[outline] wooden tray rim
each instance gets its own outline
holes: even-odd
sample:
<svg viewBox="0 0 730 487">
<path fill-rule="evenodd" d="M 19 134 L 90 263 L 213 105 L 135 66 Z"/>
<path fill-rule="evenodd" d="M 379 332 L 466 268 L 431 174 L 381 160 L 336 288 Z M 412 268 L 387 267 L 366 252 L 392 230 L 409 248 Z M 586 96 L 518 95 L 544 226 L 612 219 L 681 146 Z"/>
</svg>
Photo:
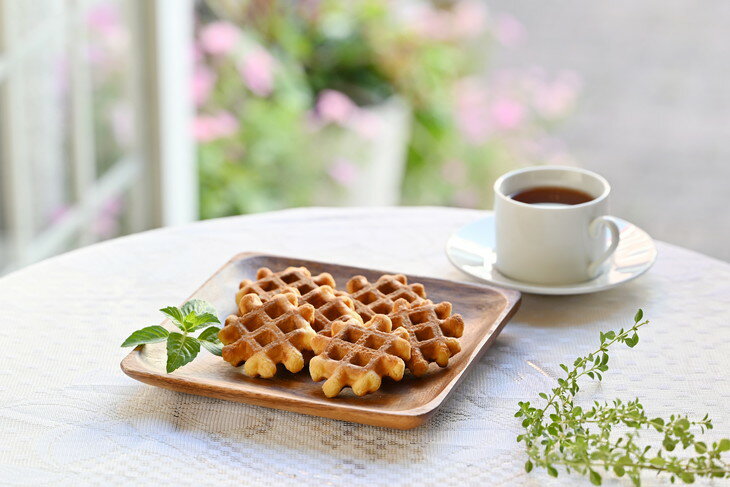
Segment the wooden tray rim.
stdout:
<svg viewBox="0 0 730 487">
<path fill-rule="evenodd" d="M 430 401 L 418 407 L 393 411 L 385 411 L 379 408 L 362 405 L 322 402 L 313 403 L 297 397 L 287 398 L 294 406 L 289 408 L 287 403 L 276 407 L 270 404 L 282 400 L 274 395 L 244 388 L 236 390 L 237 399 L 223 399 L 243 403 L 247 403 L 277 409 L 282 409 L 302 413 L 301 406 L 336 413 L 350 412 L 355 413 L 365 412 L 390 417 L 397 417 L 421 420 L 409 429 L 420 424 L 438 409 L 449 394 L 459 384 L 471 367 L 489 347 L 485 347 L 492 337 L 496 337 L 517 311 L 521 303 L 521 295 L 519 291 L 478 283 L 459 281 L 408 274 L 409 280 L 425 279 L 496 292 L 504 296 L 506 303 L 501 313 L 494 321 L 497 325 L 492 332 L 482 335 L 462 370 Z M 142 346 L 137 346 L 120 363 L 122 371 L 131 378 L 154 386 L 191 394 L 216 398 L 231 395 L 231 389 L 211 384 L 205 385 L 209 393 L 190 392 L 200 387 L 200 382 L 183 377 L 162 374 L 151 371 L 141 358 Z M 258 252 L 240 252 L 232 257 L 199 286 L 183 303 L 193 298 L 224 269 L 235 262 L 260 257 L 279 259 L 300 260 L 305 267 L 308 263 L 323 265 L 335 265 L 384 274 L 403 273 L 329 262 Z M 305 413 L 306 414 L 323 416 L 316 413 Z M 161 323 L 169 323 L 169 318 Z"/>
</svg>

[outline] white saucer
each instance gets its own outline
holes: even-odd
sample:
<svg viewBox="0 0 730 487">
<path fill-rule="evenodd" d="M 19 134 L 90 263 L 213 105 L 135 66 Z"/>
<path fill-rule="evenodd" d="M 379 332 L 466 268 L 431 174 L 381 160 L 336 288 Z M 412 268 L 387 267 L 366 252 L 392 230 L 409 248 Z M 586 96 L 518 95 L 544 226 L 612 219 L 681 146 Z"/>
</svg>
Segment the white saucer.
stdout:
<svg viewBox="0 0 730 487">
<path fill-rule="evenodd" d="M 592 280 L 568 285 L 542 285 L 513 280 L 499 273 L 494 266 L 496 259 L 494 233 L 494 217 L 492 215 L 466 225 L 451 236 L 446 245 L 446 252 L 451 262 L 460 270 L 474 277 L 495 285 L 534 294 L 563 295 L 591 293 L 611 288 L 632 280 L 646 272 L 656 260 L 657 252 L 653 241 L 647 233 L 629 222 L 617 218 L 621 238 L 617 249 L 603 274 Z"/>
</svg>

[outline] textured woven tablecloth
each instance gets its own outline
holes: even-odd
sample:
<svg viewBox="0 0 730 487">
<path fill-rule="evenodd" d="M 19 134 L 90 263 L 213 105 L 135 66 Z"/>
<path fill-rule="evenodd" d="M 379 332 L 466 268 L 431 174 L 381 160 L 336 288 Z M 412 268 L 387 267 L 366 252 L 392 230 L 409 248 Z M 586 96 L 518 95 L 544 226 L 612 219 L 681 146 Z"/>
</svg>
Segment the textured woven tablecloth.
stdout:
<svg viewBox="0 0 730 487">
<path fill-rule="evenodd" d="M 443 250 L 447 237 L 460 226 L 483 216 L 484 212 L 436 208 L 394 209 L 306 209 L 217 220 L 139 234 L 86 248 L 40 263 L 0 279 L 0 484 L 109 485 L 140 481 L 144 484 L 293 485 L 509 485 L 588 484 L 580 477 L 563 475 L 554 481 L 543 472 L 524 473 L 524 450 L 514 441 L 521 428 L 513 416 L 518 400 L 532 399 L 552 386 L 560 364 L 595 348 L 599 331 L 629 326 L 637 307 L 653 322 L 641 332 L 637 349 L 619 348 L 612 352 L 611 369 L 601 385 L 585 385 L 581 399 L 640 398 L 652 416 L 680 412 L 700 416 L 709 411 L 716 421 L 710 440 L 730 435 L 730 264 L 659 242 L 659 260 L 647 275 L 616 289 L 591 295 L 563 297 L 524 296 L 521 310 L 431 421 L 412 431 L 394 431 L 176 393 L 138 383 L 123 374 L 118 364 L 128 351 L 118 346 L 133 329 L 161 322 L 160 307 L 181 302 L 229 258 L 240 251 L 258 251 L 465 281 L 470 279 L 449 265 Z"/>
</svg>

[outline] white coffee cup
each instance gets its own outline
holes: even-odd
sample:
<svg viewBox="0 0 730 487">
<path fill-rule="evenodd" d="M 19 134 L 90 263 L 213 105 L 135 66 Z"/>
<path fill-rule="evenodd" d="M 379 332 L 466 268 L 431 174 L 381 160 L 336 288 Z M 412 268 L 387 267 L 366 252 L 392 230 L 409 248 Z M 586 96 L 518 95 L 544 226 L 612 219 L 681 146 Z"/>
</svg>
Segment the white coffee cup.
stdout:
<svg viewBox="0 0 730 487">
<path fill-rule="evenodd" d="M 570 284 L 593 279 L 602 273 L 606 263 L 618 246 L 620 236 L 615 218 L 607 215 L 610 186 L 604 178 L 590 171 L 571 167 L 549 166 L 537 166 L 512 171 L 500 177 L 494 184 L 495 202 L 496 266 L 500 273 L 515 280 L 550 285 Z M 527 189 L 546 186 L 562 187 L 581 191 L 593 197 L 589 202 L 573 205 L 529 204 L 514 200 L 510 196 Z M 606 233 L 610 231 L 610 245 Z"/>
</svg>

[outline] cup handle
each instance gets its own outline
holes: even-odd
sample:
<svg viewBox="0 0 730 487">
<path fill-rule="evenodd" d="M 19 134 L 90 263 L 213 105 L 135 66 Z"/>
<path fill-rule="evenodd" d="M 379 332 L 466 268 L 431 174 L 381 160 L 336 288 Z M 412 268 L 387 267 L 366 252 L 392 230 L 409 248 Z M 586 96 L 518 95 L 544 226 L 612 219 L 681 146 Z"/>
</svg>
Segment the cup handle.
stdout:
<svg viewBox="0 0 730 487">
<path fill-rule="evenodd" d="M 617 221 L 614 217 L 605 215 L 596 218 L 589 224 L 589 233 L 592 238 L 599 238 L 603 236 L 602 231 L 604 226 L 608 228 L 611 234 L 611 244 L 599 258 L 594 261 L 589 265 L 588 272 L 591 278 L 597 277 L 600 271 L 602 265 L 615 251 L 619 243 L 620 237 L 620 233 Z"/>
</svg>

